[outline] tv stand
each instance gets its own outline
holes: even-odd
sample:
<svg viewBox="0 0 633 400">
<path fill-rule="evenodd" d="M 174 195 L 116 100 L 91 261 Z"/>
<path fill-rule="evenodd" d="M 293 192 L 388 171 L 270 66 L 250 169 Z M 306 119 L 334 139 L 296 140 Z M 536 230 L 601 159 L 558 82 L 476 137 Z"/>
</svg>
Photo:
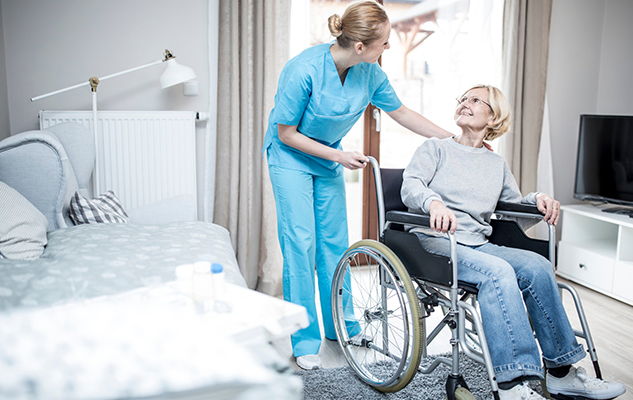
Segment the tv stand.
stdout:
<svg viewBox="0 0 633 400">
<path fill-rule="evenodd" d="M 623 214 L 612 212 L 613 207 L 603 206 L 594 206 L 587 204 L 562 206 L 561 239 L 559 243 L 559 250 L 557 274 L 565 278 L 576 282 L 633 306 L 633 236 L 633 219 L 628 217 L 631 208 L 626 210 L 628 214 Z"/>
<path fill-rule="evenodd" d="M 617 206 L 615 207 L 605 208 L 601 209 L 602 212 L 615 214 L 626 215 L 631 218 L 633 218 L 633 208 L 629 207 L 621 206 Z"/>
</svg>

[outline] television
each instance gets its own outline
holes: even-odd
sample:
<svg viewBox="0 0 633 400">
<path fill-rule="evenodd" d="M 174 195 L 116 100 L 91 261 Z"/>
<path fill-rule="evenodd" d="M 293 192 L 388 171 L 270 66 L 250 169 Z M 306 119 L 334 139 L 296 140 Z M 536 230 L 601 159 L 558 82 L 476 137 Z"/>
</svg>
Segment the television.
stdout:
<svg viewBox="0 0 633 400">
<path fill-rule="evenodd" d="M 610 208 L 603 211 L 628 214 L 633 217 L 633 203 L 633 116 L 585 115 L 580 115 L 580 122 L 577 159 L 574 192 L 574 198 L 581 200 L 603 202 L 623 205 L 628 207 Z"/>
</svg>

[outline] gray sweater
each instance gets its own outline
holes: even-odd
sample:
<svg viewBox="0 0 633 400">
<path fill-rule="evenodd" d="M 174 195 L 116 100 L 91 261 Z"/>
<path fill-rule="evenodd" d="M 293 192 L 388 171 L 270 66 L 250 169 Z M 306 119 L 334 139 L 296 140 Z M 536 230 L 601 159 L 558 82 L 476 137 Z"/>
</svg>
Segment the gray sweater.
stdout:
<svg viewBox="0 0 633 400">
<path fill-rule="evenodd" d="M 523 197 L 505 159 L 499 155 L 485 148 L 475 148 L 459 144 L 451 138 L 445 139 L 432 138 L 425 141 L 416 151 L 410 163 L 405 170 L 403 176 L 404 180 L 401 192 L 403 203 L 413 212 L 429 214 L 429 204 L 434 200 L 440 201 L 456 215 L 458 222 L 455 236 L 458 242 L 467 245 L 480 245 L 487 242 L 486 237 L 493 233 L 489 221 L 498 201 L 535 204 L 535 192 Z M 441 236 L 429 228 L 415 228 L 414 231 L 419 231 L 428 235 Z"/>
</svg>

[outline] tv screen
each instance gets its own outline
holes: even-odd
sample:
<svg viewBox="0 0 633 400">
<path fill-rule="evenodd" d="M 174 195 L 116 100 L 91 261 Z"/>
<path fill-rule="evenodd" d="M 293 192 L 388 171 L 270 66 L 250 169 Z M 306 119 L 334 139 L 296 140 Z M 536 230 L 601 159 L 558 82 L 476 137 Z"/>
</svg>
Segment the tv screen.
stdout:
<svg viewBox="0 0 633 400">
<path fill-rule="evenodd" d="M 580 115 L 580 124 L 574 197 L 581 200 L 602 201 L 624 205 L 633 206 L 633 116 Z"/>
</svg>

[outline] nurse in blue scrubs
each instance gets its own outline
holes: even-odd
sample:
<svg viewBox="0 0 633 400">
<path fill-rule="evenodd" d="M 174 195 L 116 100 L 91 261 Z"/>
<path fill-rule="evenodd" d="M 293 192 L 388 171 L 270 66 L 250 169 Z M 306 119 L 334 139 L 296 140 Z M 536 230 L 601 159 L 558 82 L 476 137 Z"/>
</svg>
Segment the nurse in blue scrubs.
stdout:
<svg viewBox="0 0 633 400">
<path fill-rule="evenodd" d="M 363 113 L 370 102 L 384 111 L 399 124 L 425 137 L 447 137 L 452 135 L 402 104 L 377 61 L 383 51 L 389 48 L 390 24 L 384 8 L 372 0 L 349 5 L 342 17 L 335 14 L 328 19 L 329 28 L 336 41 L 309 48 L 288 62 L 281 73 L 275 98 L 275 106 L 271 112 L 263 147 L 266 154 L 276 203 L 279 239 L 284 259 L 283 272 L 283 299 L 307 307 L 310 325 L 292 336 L 291 341 L 297 365 L 304 369 L 320 368 L 321 363 L 318 355 L 321 343 L 321 336 L 315 304 L 315 267 L 318 282 L 325 338 L 336 340 L 330 300 L 333 274 L 340 259 L 349 245 L 343 168 L 354 169 L 363 168 L 368 160 L 362 153 L 342 149 L 340 142 Z"/>
</svg>

